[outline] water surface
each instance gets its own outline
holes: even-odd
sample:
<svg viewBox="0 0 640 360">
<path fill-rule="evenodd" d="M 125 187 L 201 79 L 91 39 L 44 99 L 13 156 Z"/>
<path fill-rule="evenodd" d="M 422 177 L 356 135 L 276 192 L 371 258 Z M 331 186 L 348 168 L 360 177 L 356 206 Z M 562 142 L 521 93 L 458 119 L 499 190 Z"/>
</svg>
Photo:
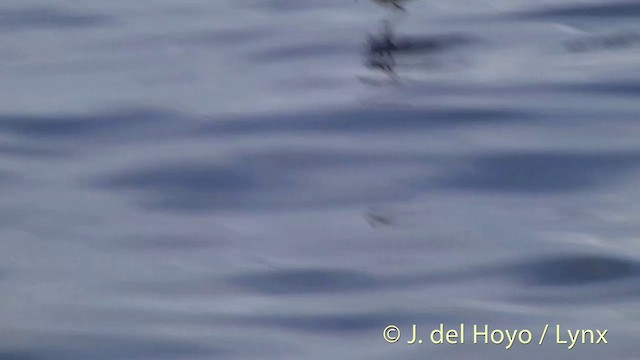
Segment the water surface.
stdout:
<svg viewBox="0 0 640 360">
<path fill-rule="evenodd" d="M 636 237 L 640 228 L 640 41 L 640 7 L 635 1 L 414 1 L 405 16 L 393 15 L 371 3 L 329 0 L 108 1 L 87 3 L 31 0 L 4 0 L 0 8 L 0 360 L 85 359 L 541 359 L 637 359 L 639 350 L 640 248 Z M 384 343 L 381 330 L 391 323 L 406 329 L 413 324 L 434 328 L 441 324 L 488 324 L 493 328 L 531 329 L 535 336 L 548 323 L 574 329 L 609 329 L 607 346 L 578 346 L 571 351 L 554 344 L 517 346 L 510 350 L 491 345 L 417 346 Z M 363 84 L 358 78 L 386 79 L 363 66 L 363 41 L 390 15 L 399 34 L 421 37 L 455 33 L 473 36 L 478 42 L 453 52 L 399 59 L 399 85 Z"/>
</svg>

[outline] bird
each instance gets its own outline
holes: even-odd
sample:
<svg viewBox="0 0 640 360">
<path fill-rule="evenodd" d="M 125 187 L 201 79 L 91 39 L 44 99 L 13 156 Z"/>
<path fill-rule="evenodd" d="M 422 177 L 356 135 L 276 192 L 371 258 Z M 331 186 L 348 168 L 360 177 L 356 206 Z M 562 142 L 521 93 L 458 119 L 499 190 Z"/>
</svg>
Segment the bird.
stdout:
<svg viewBox="0 0 640 360">
<path fill-rule="evenodd" d="M 408 2 L 413 0 L 371 0 L 374 2 L 382 6 L 391 7 L 395 9 L 396 10 L 406 11 L 406 9 L 403 5 Z"/>
<path fill-rule="evenodd" d="M 414 1 L 412 0 L 371 0 L 375 3 L 382 6 L 395 8 L 393 9 L 397 10 L 406 11 L 406 8 L 402 5 L 405 3 L 409 1 Z"/>
</svg>

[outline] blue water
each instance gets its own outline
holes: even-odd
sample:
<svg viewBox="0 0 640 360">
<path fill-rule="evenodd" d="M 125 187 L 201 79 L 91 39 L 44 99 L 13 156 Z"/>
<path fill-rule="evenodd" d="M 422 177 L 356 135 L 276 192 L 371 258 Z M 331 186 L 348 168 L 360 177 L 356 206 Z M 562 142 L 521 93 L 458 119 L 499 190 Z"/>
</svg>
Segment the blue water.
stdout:
<svg viewBox="0 0 640 360">
<path fill-rule="evenodd" d="M 61 1 L 2 0 L 0 10 L 0 360 L 123 359 L 607 359 L 640 360 L 640 59 L 640 4 L 636 1 L 537 0 L 414 1 L 396 15 L 368 1 L 308 0 Z M 440 324 L 529 330 L 537 337 L 546 323 L 572 329 L 608 329 L 608 344 L 580 345 L 571 350 L 550 341 L 512 347 L 478 344 L 409 346 L 405 340 L 412 324 L 434 329 Z M 398 83 L 363 65 L 366 35 L 378 32 L 381 19 L 391 19 L 399 36 L 426 37 L 462 34 L 477 40 L 454 51 L 403 57 L 397 61 Z M 387 344 L 381 330 L 392 323 L 406 332 L 399 343 Z"/>
</svg>

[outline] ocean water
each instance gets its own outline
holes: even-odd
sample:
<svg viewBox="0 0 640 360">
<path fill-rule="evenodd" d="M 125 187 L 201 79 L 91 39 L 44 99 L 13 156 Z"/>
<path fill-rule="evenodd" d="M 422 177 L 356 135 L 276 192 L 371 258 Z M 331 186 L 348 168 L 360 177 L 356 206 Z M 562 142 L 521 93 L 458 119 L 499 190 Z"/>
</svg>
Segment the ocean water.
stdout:
<svg viewBox="0 0 640 360">
<path fill-rule="evenodd" d="M 0 360 L 245 359 L 640 359 L 640 12 L 639 1 L 519 0 L 415 0 L 402 14 L 364 0 L 140 0 L 78 1 L 2 0 L 0 8 Z M 451 51 L 397 57 L 398 82 L 365 66 L 364 45 L 368 34 L 376 34 L 384 19 L 392 22 L 397 35 L 426 39 L 460 33 L 476 41 Z M 420 331 L 467 326 L 466 344 L 449 345 L 407 344 L 414 323 Z M 472 344 L 473 324 L 498 329 L 531 331 L 532 344 Z M 607 330 L 607 344 L 559 344 L 556 325 L 568 330 Z M 398 325 L 402 340 L 392 344 L 383 339 L 383 328 Z M 537 342 L 547 323 L 550 335 L 541 346 Z"/>
</svg>

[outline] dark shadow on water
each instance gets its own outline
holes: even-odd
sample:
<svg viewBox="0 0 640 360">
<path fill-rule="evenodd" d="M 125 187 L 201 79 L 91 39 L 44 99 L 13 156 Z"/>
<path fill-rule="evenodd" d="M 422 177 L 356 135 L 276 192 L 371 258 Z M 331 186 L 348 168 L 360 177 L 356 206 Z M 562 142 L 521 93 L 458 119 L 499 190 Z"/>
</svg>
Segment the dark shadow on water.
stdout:
<svg viewBox="0 0 640 360">
<path fill-rule="evenodd" d="M 141 128 L 148 129 L 165 124 L 169 121 L 173 120 L 179 115 L 171 112 L 156 110 L 138 109 L 81 115 L 69 115 L 63 114 L 41 115 L 0 114 L 0 133 L 22 136 L 36 140 L 75 140 L 80 141 L 98 138 L 100 140 L 114 136 L 128 136 L 132 131 Z"/>
<path fill-rule="evenodd" d="M 387 281 L 366 274 L 353 271 L 322 269 L 299 269 L 295 270 L 285 270 L 266 273 L 261 273 L 247 274 L 236 277 L 232 280 L 233 284 L 248 288 L 259 293 L 276 295 L 281 294 L 310 294 L 336 292 L 350 292 L 367 289 L 373 289 L 386 286 Z"/>
<path fill-rule="evenodd" d="M 242 27 L 238 29 L 207 31 L 194 32 L 183 36 L 173 37 L 169 39 L 168 43 L 173 45 L 184 44 L 220 46 L 229 46 L 251 44 L 257 44 L 262 41 L 265 41 L 274 36 L 274 31 L 267 27 L 261 28 Z"/>
<path fill-rule="evenodd" d="M 347 204 L 364 200 L 363 196 L 326 194 L 319 189 L 313 190 L 314 181 L 321 181 L 326 176 L 331 176 L 332 169 L 360 166 L 388 166 L 426 162 L 426 157 L 383 156 L 334 152 L 298 152 L 292 151 L 263 152 L 237 157 L 221 163 L 213 163 L 185 160 L 181 163 L 152 163 L 145 166 L 127 169 L 118 174 L 105 174 L 90 181 L 89 185 L 111 191 L 124 192 L 131 191 L 140 196 L 138 200 L 144 208 L 167 211 L 192 212 L 202 212 L 232 210 L 275 211 L 279 209 L 286 209 L 333 205 L 341 203 Z M 327 171 L 326 175 L 322 175 L 314 180 L 305 179 L 308 171 Z M 399 195 L 394 191 L 380 194 L 378 196 Z M 409 188 L 400 188 L 400 192 L 413 191 Z M 374 183 L 381 180 L 371 179 Z"/>
<path fill-rule="evenodd" d="M 239 2 L 237 3 L 247 7 L 260 9 L 268 13 L 278 14 L 290 12 L 298 12 L 302 13 L 314 10 L 327 8 L 327 3 L 322 1 L 311 1 L 289 0 L 259 0 L 255 1 Z M 333 2 L 332 4 L 337 10 L 337 7 L 340 2 Z"/>
<path fill-rule="evenodd" d="M 618 96 L 622 95 L 629 96 L 640 96 L 640 82 L 632 81 L 609 81 L 607 82 L 600 82 L 581 84 L 572 84 L 557 86 L 563 90 L 570 90 L 574 92 L 594 93 L 614 95 Z"/>
<path fill-rule="evenodd" d="M 409 326 L 415 323 L 435 324 L 449 322 L 455 323 L 463 319 L 456 319 L 456 315 L 439 313 L 405 313 L 394 310 L 366 313 L 335 313 L 327 315 L 274 315 L 230 318 L 229 323 L 263 327 L 322 334 L 341 334 L 376 330 L 386 328 L 391 318 L 396 326 Z"/>
<path fill-rule="evenodd" d="M 461 169 L 453 171 L 434 182 L 436 188 L 479 191 L 537 193 L 554 193 L 587 190 L 595 187 L 612 183 L 640 167 L 640 153 L 626 152 L 614 153 L 513 153 L 479 156 L 461 162 Z"/>
<path fill-rule="evenodd" d="M 587 287 L 615 281 L 622 281 L 630 279 L 640 279 L 640 262 L 634 259 L 630 259 L 603 254 L 567 254 L 543 257 L 531 260 L 525 258 L 521 261 L 495 265 L 489 265 L 467 273 L 477 273 L 466 279 L 464 276 L 458 278 L 465 280 L 487 278 L 504 277 L 526 288 L 533 286 L 562 289 L 573 286 L 582 286 Z"/>
<path fill-rule="evenodd" d="M 313 151 L 292 149 L 288 150 L 277 150 L 257 152 L 246 155 L 241 158 L 243 164 L 249 164 L 253 167 L 263 167 L 263 169 L 276 169 L 300 171 L 317 169 L 318 168 L 328 168 L 336 166 L 346 166 L 367 164 L 374 165 L 386 165 L 402 163 L 419 162 L 419 163 L 438 159 L 422 155 L 373 153 L 369 154 L 365 153 L 349 153 L 344 151 L 334 150 Z"/>
<path fill-rule="evenodd" d="M 105 186 L 109 187 L 129 189 L 143 189 L 151 191 L 168 192 L 178 192 L 183 191 L 193 193 L 199 193 L 206 192 L 213 193 L 217 192 L 224 193 L 231 191 L 240 191 L 249 190 L 258 186 L 262 185 L 260 179 L 257 179 L 250 169 L 243 171 L 241 166 L 216 166 L 212 164 L 198 163 L 190 163 L 186 161 L 181 164 L 170 164 L 162 165 L 156 168 L 142 169 L 126 173 L 104 182 Z"/>
<path fill-rule="evenodd" d="M 542 10 L 535 10 L 521 16 L 524 18 L 539 18 L 562 17 L 600 17 L 607 18 L 630 17 L 640 17 L 640 4 L 636 2 L 631 2 L 607 1 L 607 4 L 587 4 L 553 8 Z"/>
<path fill-rule="evenodd" d="M 124 169 L 119 173 L 104 174 L 89 181 L 90 186 L 117 192 L 130 192 L 143 207 L 153 210 L 199 212 L 248 210 L 255 211 L 275 211 L 284 209 L 307 208 L 357 204 L 375 199 L 408 198 L 424 192 L 455 191 L 489 192 L 509 194 L 555 194 L 585 191 L 623 181 L 640 167 L 640 153 L 626 152 L 598 153 L 512 153 L 463 156 L 428 156 L 416 154 L 367 154 L 330 151 L 298 151 L 293 150 L 252 153 L 227 159 L 224 163 L 213 163 L 185 160 L 181 163 L 152 163 L 139 167 Z M 346 176 L 344 185 L 325 190 L 322 184 L 338 174 L 343 177 L 346 168 L 358 175 L 352 179 Z M 387 169 L 391 171 L 399 166 L 415 169 L 403 179 L 382 170 Z M 378 169 L 368 177 L 361 175 L 372 169 Z M 360 192 L 352 191 L 358 181 Z M 308 173 L 318 174 L 309 178 Z"/>
<path fill-rule="evenodd" d="M 46 357 L 39 356 L 27 351 L 18 351 L 4 350 L 0 350 L 0 360 L 45 360 Z"/>
<path fill-rule="evenodd" d="M 293 150 L 261 151 L 231 158 L 223 163 L 212 163 L 185 159 L 182 163 L 151 163 L 141 167 L 133 167 L 114 174 L 104 174 L 89 181 L 89 185 L 111 191 L 125 192 L 132 191 L 139 195 L 143 206 L 150 209 L 195 212 L 234 210 L 273 211 L 284 209 L 350 204 L 378 197 L 400 196 L 404 193 L 412 193 L 416 190 L 409 187 L 389 188 L 384 192 L 376 191 L 376 187 L 385 185 L 388 180 L 371 177 L 369 186 L 371 191 L 363 190 L 358 194 L 327 191 L 316 185 L 331 178 L 335 172 L 359 167 L 409 166 L 423 167 L 427 162 L 435 160 L 424 156 L 405 155 L 353 154 L 337 151 L 309 151 Z M 309 172 L 316 172 L 317 176 L 309 178 Z M 346 188 L 354 185 L 346 181 Z"/>
<path fill-rule="evenodd" d="M 552 259 L 543 259 L 532 263 L 522 268 L 522 272 L 525 282 L 532 285 L 549 286 L 578 286 L 624 279 L 631 278 L 636 278 L 640 279 L 640 262 L 601 255 L 587 255 L 585 256 L 559 257 Z"/>
<path fill-rule="evenodd" d="M 105 360 L 136 359 L 167 359 L 220 356 L 231 356 L 232 352 L 220 349 L 216 349 L 213 345 L 206 347 L 192 343 L 156 338 L 152 339 L 131 337 L 108 337 L 76 335 L 73 340 L 56 336 L 55 345 L 44 345 L 37 343 L 27 352 L 0 352 L 0 360 L 57 360 L 61 359 L 70 360 L 84 360 L 88 359 Z"/>
<path fill-rule="evenodd" d="M 530 120 L 531 115 L 515 110 L 495 108 L 466 108 L 416 109 L 371 109 L 363 108 L 350 110 L 325 112 L 310 114 L 280 114 L 276 116 L 263 116 L 255 118 L 224 120 L 209 123 L 203 126 L 199 133 L 203 135 L 248 135 L 254 133 L 267 134 L 277 132 L 285 133 L 318 132 L 352 132 L 409 131 L 477 124 L 514 123 Z"/>
<path fill-rule="evenodd" d="M 34 159 L 43 158 L 56 158 L 71 155 L 71 152 L 65 150 L 35 145 L 16 145 L 0 144 L 0 158 L 30 158 Z"/>
<path fill-rule="evenodd" d="M 457 271 L 401 275 L 386 277 L 379 277 L 356 271 L 320 269 L 297 269 L 245 274 L 228 279 L 231 285 L 241 287 L 256 293 L 272 295 L 292 295 L 386 291 L 397 288 L 427 287 L 468 282 L 479 282 L 498 279 L 505 279 L 527 289 L 532 286 L 559 288 L 574 286 L 591 286 L 616 281 L 622 281 L 630 279 L 640 279 L 640 263 L 634 260 L 604 255 L 581 255 L 575 254 L 500 264 L 492 264 L 476 267 L 468 267 Z"/>
<path fill-rule="evenodd" d="M 516 271 L 517 276 L 512 279 L 524 285 L 525 292 L 513 296 L 512 300 L 518 302 L 539 305 L 560 305 L 572 304 L 576 306 L 601 306 L 618 302 L 636 301 L 640 297 L 640 263 L 636 260 L 626 259 L 612 256 L 611 255 L 579 255 L 542 259 L 520 266 L 514 266 L 511 271 Z M 541 288 L 546 291 L 537 291 Z"/>
<path fill-rule="evenodd" d="M 260 63 L 269 62 L 278 62 L 311 59 L 322 56 L 323 58 L 329 55 L 338 55 L 353 52 L 353 45 L 345 44 L 338 44 L 331 42 L 328 43 L 302 43 L 298 44 L 271 48 L 250 54 L 249 57 L 254 60 Z"/>
<path fill-rule="evenodd" d="M 274 172 L 261 173 L 259 168 L 252 168 L 241 163 L 233 165 L 201 163 L 185 161 L 180 164 L 162 164 L 152 167 L 129 170 L 114 176 L 104 176 L 91 182 L 91 185 L 110 190 L 129 190 L 140 191 L 147 195 L 147 201 L 144 207 L 163 209 L 172 209 L 184 211 L 201 211 L 217 209 L 234 209 L 252 206 L 261 207 L 260 201 L 251 199 L 252 195 L 286 188 L 288 182 L 287 178 Z"/>
<path fill-rule="evenodd" d="M 593 36 L 586 36 L 568 41 L 564 43 L 565 48 L 571 52 L 578 53 L 582 53 L 596 51 L 613 51 L 640 46 L 640 34 L 635 32 L 623 32 Z"/>
<path fill-rule="evenodd" d="M 368 55 L 380 55 L 384 53 L 397 55 L 404 54 L 421 54 L 425 56 L 477 43 L 481 40 L 465 34 L 442 34 L 440 35 L 406 36 L 395 38 L 390 42 L 373 37 L 369 38 Z"/>
<path fill-rule="evenodd" d="M 78 12 L 65 10 L 53 7 L 32 7 L 34 8 L 16 9 L 0 9 L 0 32 L 36 29 L 74 29 L 101 26 L 109 25 L 115 23 L 115 18 L 107 15 Z"/>
<path fill-rule="evenodd" d="M 211 248 L 218 248 L 224 245 L 227 245 L 226 241 L 220 239 L 216 236 L 211 238 L 197 237 L 187 234 L 183 236 L 173 235 L 165 235 L 164 234 L 155 236 L 149 235 L 142 235 L 129 237 L 122 239 L 117 239 L 110 243 L 119 249 L 126 252 L 145 252 L 176 253 L 183 252 L 198 251 Z"/>
</svg>

